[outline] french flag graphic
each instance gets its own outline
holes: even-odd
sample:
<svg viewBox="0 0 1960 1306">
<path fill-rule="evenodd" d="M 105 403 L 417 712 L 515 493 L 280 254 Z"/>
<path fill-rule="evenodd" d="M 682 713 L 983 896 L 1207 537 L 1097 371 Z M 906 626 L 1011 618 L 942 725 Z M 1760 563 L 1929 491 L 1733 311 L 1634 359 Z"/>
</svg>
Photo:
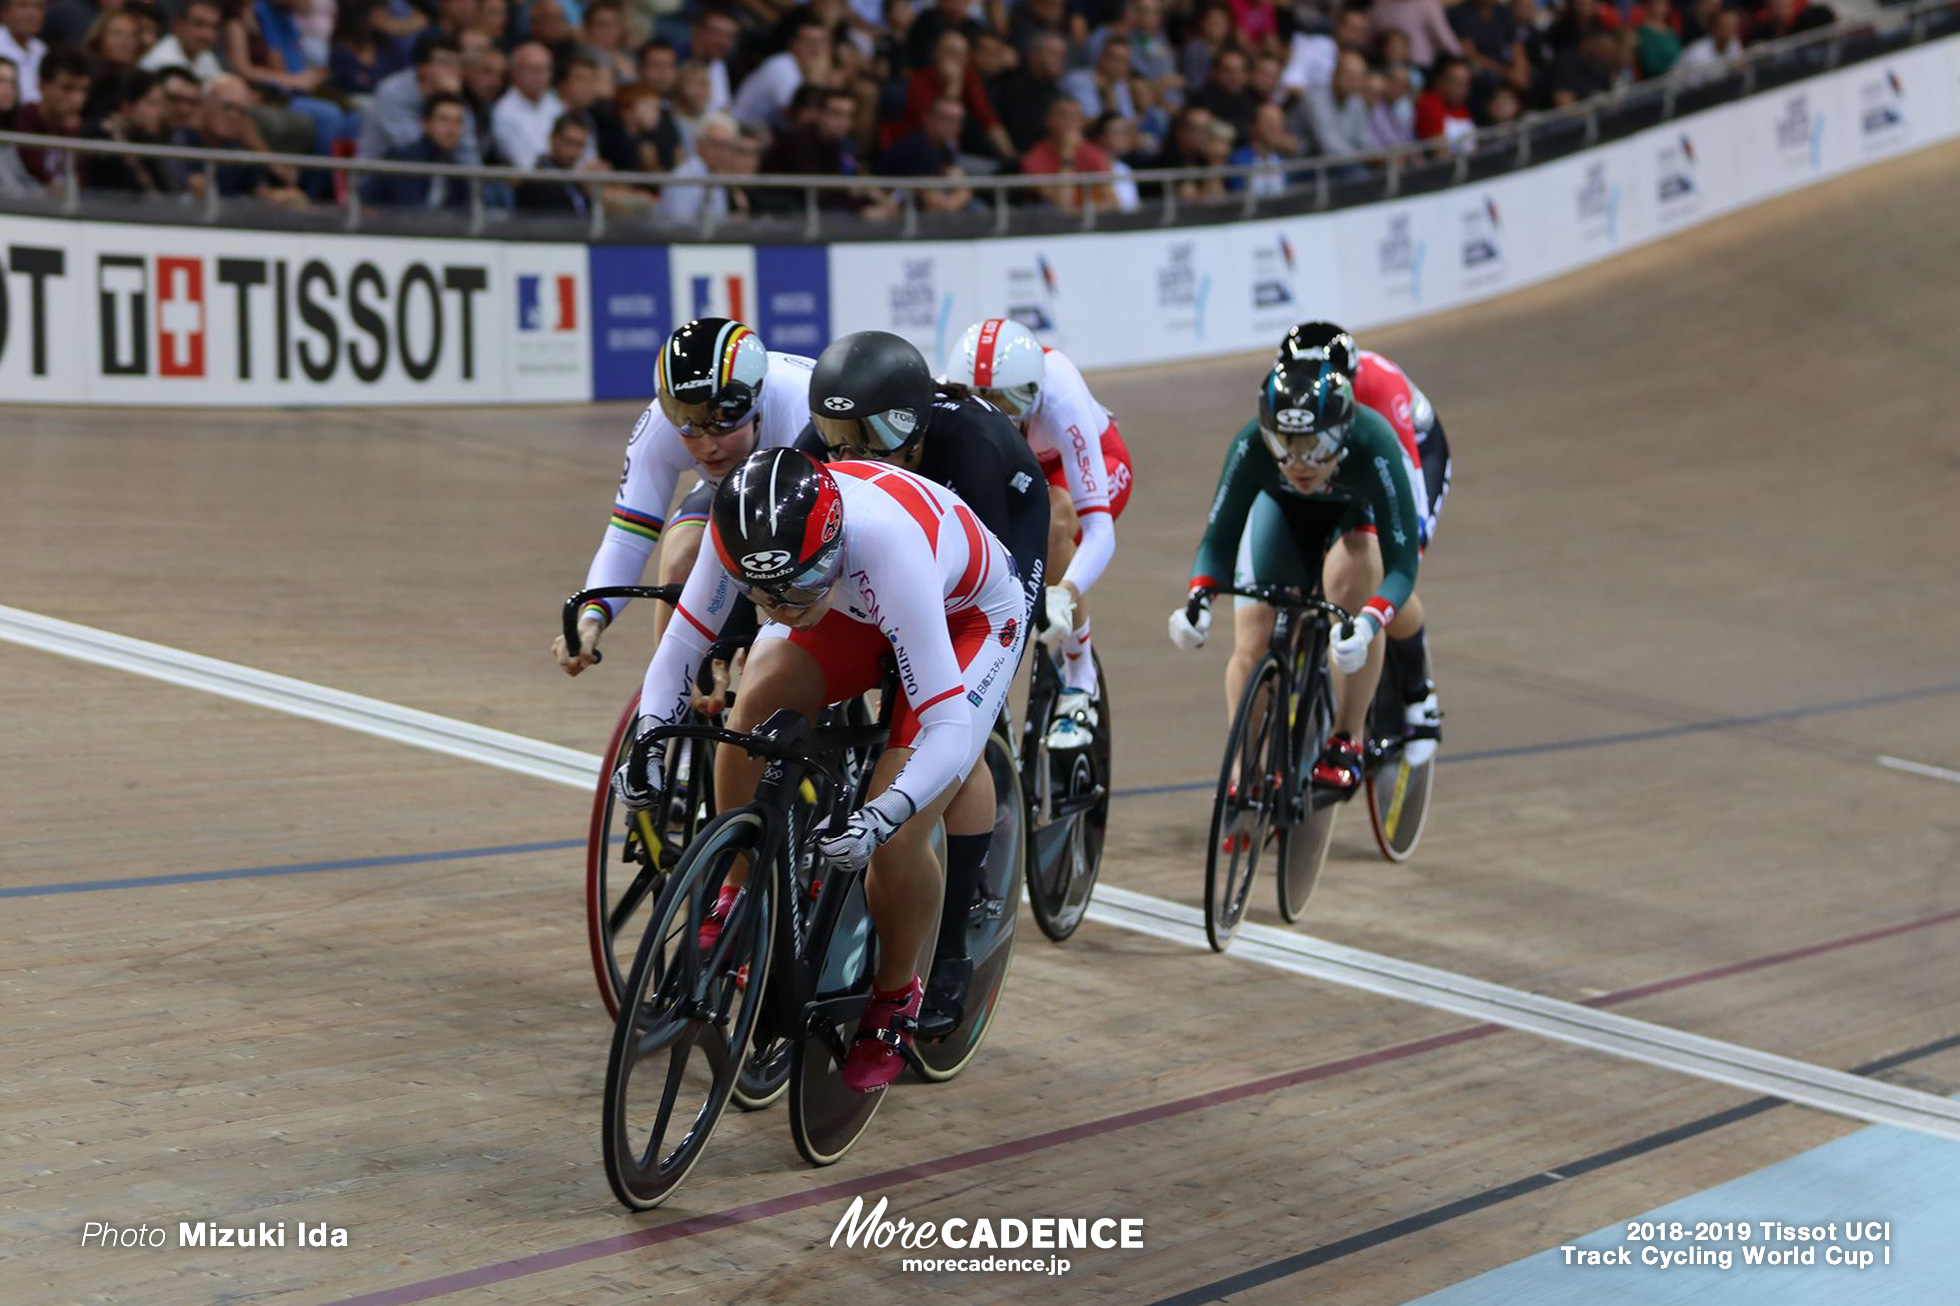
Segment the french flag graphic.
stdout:
<svg viewBox="0 0 1960 1306">
<path fill-rule="evenodd" d="M 578 326 L 576 277 L 563 274 L 547 276 L 535 274 L 520 274 L 518 278 L 518 329 L 522 332 L 545 332 L 562 333 L 576 331 Z"/>
</svg>

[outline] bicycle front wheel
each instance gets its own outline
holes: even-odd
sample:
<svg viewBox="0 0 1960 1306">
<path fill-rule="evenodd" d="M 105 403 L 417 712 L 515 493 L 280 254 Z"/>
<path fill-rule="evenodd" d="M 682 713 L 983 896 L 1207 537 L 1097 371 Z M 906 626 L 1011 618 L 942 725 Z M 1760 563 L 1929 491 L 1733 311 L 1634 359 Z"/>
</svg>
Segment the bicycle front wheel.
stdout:
<svg viewBox="0 0 1960 1306">
<path fill-rule="evenodd" d="M 1214 951 L 1225 951 L 1243 918 L 1256 869 L 1270 831 L 1275 797 L 1271 758 L 1283 717 L 1280 664 L 1270 653 L 1258 664 L 1241 697 L 1227 741 L 1213 808 L 1207 849 L 1205 895 L 1207 937 Z"/>
</svg>

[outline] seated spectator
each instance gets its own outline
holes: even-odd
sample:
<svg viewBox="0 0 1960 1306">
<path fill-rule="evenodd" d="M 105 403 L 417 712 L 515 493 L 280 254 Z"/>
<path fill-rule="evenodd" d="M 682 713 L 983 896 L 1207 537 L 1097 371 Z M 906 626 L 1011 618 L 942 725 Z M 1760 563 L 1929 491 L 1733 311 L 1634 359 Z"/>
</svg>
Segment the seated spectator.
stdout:
<svg viewBox="0 0 1960 1306">
<path fill-rule="evenodd" d="M 959 144 L 966 114 L 964 104 L 959 98 L 948 96 L 934 102 L 918 127 L 898 140 L 884 155 L 879 170 L 880 175 L 902 177 L 957 175 L 959 167 Z M 921 200 L 932 192 L 921 192 Z"/>
<path fill-rule="evenodd" d="M 515 208 L 523 212 L 583 216 L 590 212 L 593 199 L 587 184 L 578 180 L 578 174 L 604 171 L 603 165 L 584 161 L 591 144 L 585 124 L 575 115 L 566 113 L 553 124 L 546 152 L 530 164 L 541 176 L 521 183 L 516 188 Z"/>
<path fill-rule="evenodd" d="M 1374 120 L 1374 104 L 1369 94 L 1369 72 L 1366 61 L 1358 52 L 1345 51 L 1340 56 L 1331 86 L 1311 88 L 1305 93 L 1309 118 L 1318 153 L 1335 157 L 1349 157 L 1372 152 L 1382 147 Z"/>
<path fill-rule="evenodd" d="M 1229 0 L 1239 38 L 1249 47 L 1254 48 L 1278 43 L 1279 31 L 1277 9 L 1271 0 Z"/>
<path fill-rule="evenodd" d="M 1303 153 L 1300 146 L 1287 129 L 1284 111 L 1278 104 L 1264 103 L 1255 110 L 1246 143 L 1232 151 L 1227 162 L 1236 165 L 1276 166 Z M 1237 193 L 1242 192 L 1249 186 L 1254 194 L 1264 196 L 1281 194 L 1289 186 L 1289 176 L 1275 166 L 1273 172 L 1256 174 L 1249 178 L 1232 178 L 1227 181 L 1227 190 Z"/>
<path fill-rule="evenodd" d="M 1018 66 L 1020 61 L 1019 54 L 1002 36 L 988 29 L 972 42 L 971 63 L 985 86 L 989 86 Z"/>
<path fill-rule="evenodd" d="M 90 89 L 89 71 L 87 59 L 75 47 L 56 47 L 42 58 L 39 73 L 40 101 L 24 106 L 16 115 L 16 129 L 22 133 L 79 138 L 84 126 L 82 111 Z M 67 151 L 21 146 L 20 160 L 30 174 L 43 185 L 56 186 L 65 172 Z"/>
<path fill-rule="evenodd" d="M 1748 27 L 1748 43 L 1752 45 L 1777 39 L 1831 24 L 1836 21 L 1836 14 L 1827 4 L 1811 3 L 1806 0 L 1768 0 L 1754 15 Z"/>
<path fill-rule="evenodd" d="M 479 143 L 484 163 L 496 166 L 507 166 L 508 162 L 497 149 L 494 134 L 494 108 L 507 86 L 508 59 L 501 50 L 490 47 L 476 50 L 465 56 L 462 83 L 470 120 L 470 133 Z"/>
<path fill-rule="evenodd" d="M 1214 60 L 1210 81 L 1187 97 L 1187 104 L 1208 110 L 1214 119 L 1230 125 L 1238 139 L 1243 139 L 1248 132 L 1257 102 L 1248 85 L 1249 62 L 1242 52 L 1227 49 Z"/>
<path fill-rule="evenodd" d="M 1418 98 L 1416 105 L 1416 139 L 1433 140 L 1454 149 L 1476 130 L 1469 106 L 1471 74 L 1468 62 L 1460 57 L 1449 56 L 1438 62 L 1433 88 Z"/>
<path fill-rule="evenodd" d="M 479 0 L 475 30 L 484 34 L 494 48 L 507 55 L 509 50 L 516 42 L 510 30 L 510 0 Z M 406 5 L 407 0 L 388 0 L 392 4 Z"/>
<path fill-rule="evenodd" d="M 1131 86 L 1131 52 L 1127 38 L 1115 34 L 1105 41 L 1093 66 L 1072 70 L 1061 79 L 1062 89 L 1079 103 L 1088 117 L 1095 117 L 1107 112 L 1115 112 L 1130 118 L 1137 117 L 1137 108 Z"/>
<path fill-rule="evenodd" d="M 1126 0 L 1123 29 L 1128 38 L 1131 51 L 1131 69 L 1135 76 L 1156 86 L 1162 94 L 1173 100 L 1179 99 L 1185 80 L 1180 74 L 1178 53 L 1172 46 L 1165 29 L 1163 0 Z"/>
<path fill-rule="evenodd" d="M 1230 125 L 1215 118 L 1211 124 L 1205 162 L 1208 167 L 1223 167 L 1228 165 L 1237 146 L 1237 134 Z M 1228 192 L 1226 179 L 1222 177 L 1207 177 L 1198 182 L 1194 197 L 1205 200 L 1223 199 Z"/>
<path fill-rule="evenodd" d="M 614 170 L 622 172 L 663 172 L 671 170 L 680 160 L 682 148 L 680 132 L 654 89 L 643 82 L 626 88 L 616 99 L 617 120 L 612 130 L 602 133 L 600 155 Z"/>
<path fill-rule="evenodd" d="M 527 39 L 543 44 L 552 54 L 555 62 L 561 63 L 574 53 L 577 45 L 577 30 L 568 11 L 566 0 L 531 0 L 521 11 Z"/>
<path fill-rule="evenodd" d="M 680 66 L 680 61 L 675 47 L 667 41 L 656 38 L 645 43 L 639 50 L 637 65 L 637 84 L 649 87 L 664 101 L 673 94 Z"/>
<path fill-rule="evenodd" d="M 459 163 L 458 154 L 469 113 L 461 94 L 440 90 L 423 100 L 422 132 L 416 142 L 390 150 L 386 159 L 403 163 L 448 164 Z M 465 209 L 471 206 L 470 185 L 465 179 L 409 173 L 376 173 L 363 179 L 361 194 L 365 203 L 396 208 Z"/>
<path fill-rule="evenodd" d="M 1071 41 L 1070 19 L 1067 9 L 1068 0 L 1022 0 L 1010 8 L 1006 32 L 1008 41 L 1024 54 L 1035 37 L 1045 35 L 1060 36 L 1066 41 Z"/>
<path fill-rule="evenodd" d="M 701 121 L 711 112 L 709 105 L 712 98 L 712 76 L 708 65 L 692 62 L 682 66 L 676 74 L 674 90 L 669 107 L 669 114 L 679 134 L 682 154 L 691 150 Z"/>
<path fill-rule="evenodd" d="M 554 90 L 563 111 L 579 119 L 587 129 L 584 163 L 592 163 L 597 157 L 596 142 L 601 132 L 601 120 L 610 128 L 616 130 L 617 120 L 610 103 L 600 99 L 603 70 L 597 61 L 582 53 L 574 53 L 559 69 Z"/>
<path fill-rule="evenodd" d="M 1377 38 L 1389 30 L 1402 31 L 1410 41 L 1409 61 L 1417 68 L 1428 68 L 1443 54 L 1462 58 L 1462 49 L 1439 0 L 1375 0 L 1369 11 L 1369 21 Z"/>
<path fill-rule="evenodd" d="M 331 40 L 328 61 L 329 82 L 333 89 L 349 96 L 370 97 L 381 80 L 407 66 L 400 42 L 379 31 L 373 20 L 378 7 L 354 1 L 340 7 Z"/>
<path fill-rule="evenodd" d="M 1555 58 L 1561 55 L 1578 56 L 1597 29 L 1616 33 L 1622 25 L 1619 9 L 1604 0 L 1561 0 L 1557 14 L 1547 29 L 1545 39 Z"/>
<path fill-rule="evenodd" d="M 1369 98 L 1373 106 L 1372 117 L 1378 147 L 1386 150 L 1415 140 L 1415 98 L 1408 67 L 1403 66 L 1368 73 Z"/>
<path fill-rule="evenodd" d="M 681 179 L 721 178 L 754 170 L 743 166 L 742 153 L 745 144 L 735 120 L 726 114 L 710 113 L 704 116 L 697 129 L 693 152 L 673 170 L 674 180 L 662 188 L 656 211 L 664 219 L 679 223 L 696 223 L 705 217 L 717 221 L 747 214 L 747 194 L 736 184 L 680 184 Z"/>
<path fill-rule="evenodd" d="M 779 133 L 763 161 L 763 172 L 828 177 L 853 176 L 860 174 L 851 133 L 857 101 L 850 90 L 803 88 L 809 93 L 800 121 Z M 896 206 L 888 195 L 865 189 L 827 189 L 816 192 L 819 208 L 857 212 L 868 219 L 883 220 L 895 215 Z M 764 207 L 777 211 L 800 210 L 805 200 L 799 192 L 777 191 L 763 196 Z"/>
<path fill-rule="evenodd" d="M 96 122 L 121 108 L 120 93 L 123 74 L 135 69 L 142 48 L 139 44 L 137 21 L 122 9 L 102 12 L 93 24 L 81 45 L 90 62 L 91 94 L 82 114 L 88 122 Z"/>
<path fill-rule="evenodd" d="M 1351 51 L 1368 58 L 1376 45 L 1366 9 L 1349 8 L 1342 11 L 1334 21 L 1330 35 L 1301 31 L 1294 34 L 1281 77 L 1281 86 L 1297 94 L 1319 87 L 1324 88 L 1332 83 L 1340 55 Z"/>
<path fill-rule="evenodd" d="M 313 123 L 312 153 L 331 154 L 337 142 L 357 140 L 361 127 L 359 115 L 314 94 L 325 86 L 328 74 L 323 58 L 316 63 L 302 42 L 296 18 L 300 0 L 258 0 L 248 9 L 241 5 L 223 27 L 226 65 L 255 86 L 270 88 L 286 96 L 286 107 Z"/>
<path fill-rule="evenodd" d="M 985 28 L 971 16 L 972 0 L 938 0 L 934 6 L 921 12 L 913 19 L 907 34 L 907 55 L 909 66 L 914 70 L 925 68 L 934 61 L 941 37 L 949 32 L 958 32 L 969 44 L 977 39 Z"/>
<path fill-rule="evenodd" d="M 255 97 L 243 78 L 233 73 L 221 73 L 207 84 L 201 143 L 205 148 L 260 153 L 267 145 L 252 117 Z M 310 204 L 291 169 L 248 162 L 219 165 L 214 172 L 220 196 L 250 198 L 282 208 L 303 209 Z"/>
<path fill-rule="evenodd" d="M 117 76 L 113 108 L 95 127 L 84 133 L 91 139 L 154 145 L 165 143 L 163 86 L 157 75 L 130 67 Z M 80 180 L 84 189 L 123 192 L 133 196 L 168 194 L 180 189 L 165 168 L 163 160 L 131 155 L 91 154 L 80 158 Z"/>
<path fill-rule="evenodd" d="M 513 167 L 529 168 L 547 151 L 552 126 L 566 109 L 551 86 L 553 65 L 549 51 L 541 43 L 529 42 L 516 48 L 509 59 L 510 84 L 492 110 L 493 137 L 498 154 Z"/>
<path fill-rule="evenodd" d="M 162 142 L 169 145 L 195 147 L 201 144 L 198 128 L 204 109 L 204 99 L 198 79 L 190 70 L 180 65 L 157 70 L 156 74 L 162 97 Z M 205 180 L 202 165 L 184 160 L 159 160 L 170 181 L 169 189 L 202 195 Z"/>
<path fill-rule="evenodd" d="M 155 72 L 172 66 L 188 68 L 204 86 L 224 70 L 215 49 L 219 35 L 223 12 L 217 0 L 188 0 L 172 27 L 171 34 L 163 37 L 139 60 L 139 67 Z"/>
<path fill-rule="evenodd" d="M 1678 30 L 1681 19 L 1669 0 L 1645 0 L 1633 13 L 1637 71 L 1641 78 L 1663 77 L 1672 70 L 1681 57 L 1682 45 Z"/>
<path fill-rule="evenodd" d="M 436 93 L 460 94 L 462 87 L 462 58 L 458 41 L 430 30 L 416 40 L 410 66 L 380 80 L 365 117 L 357 155 L 362 158 L 383 158 L 392 150 L 414 144 L 423 138 L 423 101 Z M 463 139 L 456 152 L 456 162 L 469 165 L 481 163 L 481 155 L 472 124 L 466 114 Z"/>
<path fill-rule="evenodd" d="M 1114 208 L 1122 212 L 1135 212 L 1141 205 L 1139 186 L 1133 177 L 1131 158 L 1139 156 L 1141 143 L 1135 123 L 1113 112 L 1102 116 L 1092 127 L 1090 134 L 1093 141 L 1110 160 L 1111 171 L 1118 175 L 1109 188 Z"/>
<path fill-rule="evenodd" d="M 1739 10 L 1724 7 L 1717 10 L 1707 34 L 1685 47 L 1677 64 L 1679 68 L 1719 73 L 1724 66 L 1740 59 L 1744 48 L 1742 39 L 1743 17 Z"/>
<path fill-rule="evenodd" d="M 0 198 L 24 198 L 40 195 L 43 190 L 41 183 L 30 174 L 14 146 L 0 143 Z M 0 55 L 0 132 L 17 130 L 16 122 L 19 112 L 19 71 L 11 58 Z"/>
<path fill-rule="evenodd" d="M 610 76 L 615 90 L 634 83 L 638 77 L 638 64 L 625 49 L 628 35 L 624 10 L 619 0 L 595 0 L 585 8 L 582 50 L 596 60 Z"/>
<path fill-rule="evenodd" d="M 728 112 L 738 121 L 765 128 L 779 124 L 797 88 L 805 81 L 822 83 L 829 79 L 832 41 L 823 23 L 807 10 L 802 10 L 791 20 L 788 48 L 764 60 L 743 81 Z"/>
<path fill-rule="evenodd" d="M 0 0 L 0 56 L 9 60 L 16 69 L 20 106 L 35 105 L 40 99 L 40 69 L 50 47 L 40 38 L 46 19 L 46 0 Z"/>
<path fill-rule="evenodd" d="M 1067 95 L 1057 98 L 1049 108 L 1047 135 L 1021 158 L 1022 173 L 1032 176 L 1072 173 L 1106 173 L 1111 171 L 1111 161 L 1100 148 L 1087 141 L 1084 133 L 1085 117 L 1080 102 Z M 1046 201 L 1064 210 L 1077 211 L 1086 203 L 1101 207 L 1113 206 L 1114 198 L 1108 184 L 1087 187 L 1075 185 L 1048 187 L 1041 192 Z"/>
<path fill-rule="evenodd" d="M 1458 38 L 1462 54 L 1470 63 L 1474 74 L 1498 79 L 1509 71 L 1518 37 L 1516 17 L 1508 0 L 1460 0 L 1445 11 L 1448 24 Z"/>
<path fill-rule="evenodd" d="M 988 98 L 995 107 L 1016 157 L 1032 147 L 1045 135 L 1047 108 L 1061 91 L 1060 82 L 1066 70 L 1067 42 L 1060 34 L 1036 33 L 1024 49 L 1024 56 L 1020 67 L 1004 75 L 988 88 Z"/>
<path fill-rule="evenodd" d="M 1252 57 L 1249 68 L 1247 86 L 1255 105 L 1272 103 L 1286 108 L 1297 94 L 1281 83 L 1286 61 L 1275 54 L 1263 52 Z"/>
<path fill-rule="evenodd" d="M 1005 159 L 1015 157 L 1012 142 L 994 111 L 978 73 L 970 61 L 968 40 L 957 31 L 946 31 L 939 39 L 932 64 L 911 73 L 905 112 L 897 123 L 888 125 L 888 139 L 892 141 L 921 125 L 933 102 L 950 96 L 961 99 L 966 111 L 964 150 L 974 154 L 994 154 Z"/>
<path fill-rule="evenodd" d="M 1211 64 L 1221 50 L 1236 44 L 1236 34 L 1231 10 L 1226 0 L 1214 0 L 1200 10 L 1181 51 L 1179 63 L 1183 85 L 1188 88 L 1201 86 L 1209 79 Z"/>
<path fill-rule="evenodd" d="M 1480 126 L 1500 126 L 1515 122 L 1521 114 L 1522 106 L 1517 92 L 1507 84 L 1496 87 L 1486 99 L 1480 118 Z"/>
<path fill-rule="evenodd" d="M 1547 70 L 1548 93 L 1543 97 L 1553 107 L 1561 107 L 1611 90 L 1619 76 L 1622 64 L 1622 48 L 1619 35 L 1615 30 L 1602 26 L 1593 26 L 1581 46 L 1560 50 Z"/>
<path fill-rule="evenodd" d="M 703 6 L 694 19 L 690 31 L 689 61 L 705 66 L 709 87 L 706 112 L 721 112 L 732 103 L 732 89 L 727 61 L 736 49 L 740 33 L 739 23 L 724 3 L 718 1 Z"/>
</svg>

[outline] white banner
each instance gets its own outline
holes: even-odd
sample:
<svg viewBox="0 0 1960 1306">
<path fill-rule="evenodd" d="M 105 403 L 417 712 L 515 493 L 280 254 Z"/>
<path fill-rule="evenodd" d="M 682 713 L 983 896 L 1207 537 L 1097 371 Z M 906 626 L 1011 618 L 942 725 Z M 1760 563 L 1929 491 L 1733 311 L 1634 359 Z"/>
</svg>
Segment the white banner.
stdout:
<svg viewBox="0 0 1960 1306">
<path fill-rule="evenodd" d="M 907 338 L 921 350 L 937 373 L 965 326 L 989 314 L 981 308 L 975 243 L 943 242 L 912 242 L 900 246 L 852 243 L 830 249 L 831 337 L 859 330 L 886 330 Z"/>
</svg>

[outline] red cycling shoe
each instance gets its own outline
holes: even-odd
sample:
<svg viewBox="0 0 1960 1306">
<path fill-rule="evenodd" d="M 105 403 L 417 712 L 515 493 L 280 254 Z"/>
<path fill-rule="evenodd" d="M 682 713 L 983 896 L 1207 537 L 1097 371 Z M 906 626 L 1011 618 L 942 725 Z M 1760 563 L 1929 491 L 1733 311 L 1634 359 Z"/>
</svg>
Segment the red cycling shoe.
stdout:
<svg viewBox="0 0 1960 1306">
<path fill-rule="evenodd" d="M 722 929 L 730 914 L 735 900 L 741 891 L 738 886 L 724 884 L 719 891 L 716 901 L 712 904 L 697 933 L 697 946 L 704 953 L 711 951 L 717 942 Z"/>
<path fill-rule="evenodd" d="M 881 1091 L 895 1081 L 906 1065 L 901 1049 L 912 1047 L 925 988 L 916 974 L 904 989 L 889 993 L 875 989 L 861 1018 L 858 1032 L 850 1048 L 841 1076 L 847 1087 L 859 1092 Z"/>
<path fill-rule="evenodd" d="M 1350 793 L 1358 788 L 1363 778 L 1363 749 L 1362 744 L 1345 734 L 1336 734 L 1328 742 L 1312 769 L 1311 775 L 1314 785 Z"/>
</svg>

